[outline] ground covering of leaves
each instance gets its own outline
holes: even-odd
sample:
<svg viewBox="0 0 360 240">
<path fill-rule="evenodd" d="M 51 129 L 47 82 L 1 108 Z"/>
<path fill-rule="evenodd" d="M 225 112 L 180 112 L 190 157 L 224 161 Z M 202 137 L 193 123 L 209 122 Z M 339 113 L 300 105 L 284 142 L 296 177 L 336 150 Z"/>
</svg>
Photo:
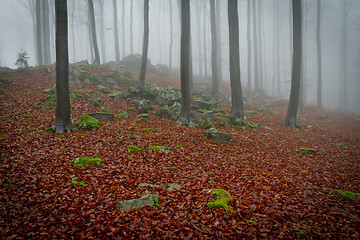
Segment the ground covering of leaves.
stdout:
<svg viewBox="0 0 360 240">
<path fill-rule="evenodd" d="M 305 113 L 299 115 L 299 123 L 308 129 L 296 129 L 284 127 L 279 124 L 284 118 L 287 106 L 287 100 L 272 99 L 265 101 L 264 97 L 247 96 L 246 109 L 247 120 L 263 126 L 255 129 L 249 127 L 219 126 L 221 120 L 214 123 L 218 130 L 231 133 L 232 139 L 227 145 L 206 140 L 203 133 L 207 130 L 200 127 L 190 128 L 177 125 L 175 121 L 160 118 L 152 114 L 150 120 L 132 121 L 137 118 L 136 114 L 130 114 L 128 119 L 117 118 L 111 122 L 99 121 L 102 127 L 97 130 L 81 130 L 71 133 L 60 134 L 44 132 L 54 122 L 55 112 L 38 107 L 48 95 L 41 92 L 55 84 L 49 79 L 54 70 L 51 66 L 48 74 L 41 68 L 30 69 L 27 74 L 11 71 L 0 75 L 2 79 L 0 101 L 1 128 L 0 197 L 0 239 L 7 239 L 232 239 L 247 238 L 286 239 L 293 238 L 328 239 L 360 239 L 360 199 L 342 197 L 335 193 L 335 188 L 360 193 L 360 127 L 359 116 L 339 112 L 319 111 L 312 107 L 305 107 Z M 72 84 L 83 97 L 71 100 L 71 114 L 76 123 L 82 113 L 99 111 L 99 107 L 94 107 L 86 99 L 92 97 L 88 90 L 98 91 L 96 87 L 88 84 Z M 137 198 L 147 193 L 159 194 L 159 207 L 146 206 L 137 210 L 118 212 L 115 205 L 117 201 Z M 232 195 L 233 201 L 228 204 L 233 211 L 209 208 L 206 204 L 216 198 L 205 190 L 211 188 L 225 189 Z M 134 107 L 124 99 L 116 102 L 109 99 L 106 94 L 100 93 L 100 98 L 105 101 L 104 105 L 114 113 Z M 72 159 L 82 156 L 101 157 L 103 165 L 79 168 L 70 163 Z M 167 146 L 171 152 L 152 150 L 149 146 Z M 173 182 L 181 186 L 180 190 L 169 191 L 166 186 Z M 315 154 L 300 151 L 301 146 L 318 150 Z M 135 146 L 143 150 L 137 153 L 130 153 L 127 146 Z M 139 182 L 157 185 L 156 187 L 138 187 Z M 149 76 L 157 84 L 165 84 L 157 76 Z M 228 113 L 230 105 L 226 104 L 222 108 Z"/>
</svg>

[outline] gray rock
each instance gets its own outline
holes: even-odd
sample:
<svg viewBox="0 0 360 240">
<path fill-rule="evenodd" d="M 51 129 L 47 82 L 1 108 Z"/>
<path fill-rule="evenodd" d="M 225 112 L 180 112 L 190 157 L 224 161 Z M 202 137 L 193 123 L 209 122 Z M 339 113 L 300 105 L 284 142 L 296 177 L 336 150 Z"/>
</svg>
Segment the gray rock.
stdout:
<svg viewBox="0 0 360 240">
<path fill-rule="evenodd" d="M 89 113 L 90 116 L 99 120 L 112 121 L 114 121 L 115 117 L 115 115 L 111 113 L 103 113 L 97 112 L 99 113 Z"/>
<path fill-rule="evenodd" d="M 214 128 L 210 128 L 205 134 L 207 138 L 216 142 L 227 144 L 230 141 L 231 137 L 229 133 L 220 132 L 218 131 Z"/>
<path fill-rule="evenodd" d="M 118 201 L 116 205 L 117 209 L 120 211 L 124 210 L 126 211 L 132 209 L 136 209 L 140 208 L 144 206 L 153 206 L 158 204 L 158 200 L 159 196 L 156 194 L 148 194 L 136 199 L 135 199 L 124 201 Z"/>
<path fill-rule="evenodd" d="M 98 85 L 98 89 L 100 92 L 107 93 L 111 93 L 111 91 L 106 87 L 102 85 Z"/>
<path fill-rule="evenodd" d="M 192 103 L 192 107 L 196 109 L 203 109 L 210 110 L 210 105 L 209 103 L 202 100 L 197 100 L 195 99 Z"/>
<path fill-rule="evenodd" d="M 144 100 L 140 100 L 142 101 L 139 101 L 138 105 L 139 113 L 149 113 L 153 108 L 148 101 Z"/>
<path fill-rule="evenodd" d="M 137 114 L 138 112 L 138 111 L 132 108 L 129 109 L 125 111 L 129 114 Z"/>
<path fill-rule="evenodd" d="M 174 183 L 170 184 L 168 187 L 169 191 L 173 191 L 175 189 L 181 189 L 181 188 L 178 184 Z"/>
<path fill-rule="evenodd" d="M 140 187 L 157 187 L 157 185 L 150 184 L 146 183 L 141 183 L 137 186 Z"/>
</svg>

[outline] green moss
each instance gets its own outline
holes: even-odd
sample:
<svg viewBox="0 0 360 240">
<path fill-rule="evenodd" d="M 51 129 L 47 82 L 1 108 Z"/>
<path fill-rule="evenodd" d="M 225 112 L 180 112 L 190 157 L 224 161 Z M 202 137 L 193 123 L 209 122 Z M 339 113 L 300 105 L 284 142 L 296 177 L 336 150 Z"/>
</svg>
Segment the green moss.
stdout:
<svg viewBox="0 0 360 240">
<path fill-rule="evenodd" d="M 88 130 L 92 130 L 95 129 L 100 128 L 99 121 L 96 119 L 92 117 L 88 114 L 85 113 L 81 115 L 81 117 L 77 123 L 79 126 L 80 127 Z"/>
<path fill-rule="evenodd" d="M 110 109 L 103 106 L 101 106 L 100 112 L 103 113 L 111 113 Z"/>
<path fill-rule="evenodd" d="M 216 173 L 213 172 L 208 172 L 208 174 L 212 175 Z"/>
<path fill-rule="evenodd" d="M 170 148 L 165 146 L 150 146 L 149 148 L 153 150 L 161 151 L 166 152 L 170 152 Z"/>
<path fill-rule="evenodd" d="M 143 151 L 139 148 L 135 146 L 128 146 L 127 149 L 128 150 L 132 153 L 137 152 L 135 153 L 139 152 Z"/>
<path fill-rule="evenodd" d="M 9 82 L 7 79 L 3 78 L 1 78 L 0 82 L 1 84 L 5 84 Z"/>
<path fill-rule="evenodd" d="M 348 198 L 360 198 L 360 193 L 358 193 L 342 190 L 334 190 L 335 193 L 341 196 Z"/>
<path fill-rule="evenodd" d="M 4 120 L 8 120 L 9 118 L 9 116 L 1 116 L 1 119 Z"/>
<path fill-rule="evenodd" d="M 85 185 L 84 181 L 79 182 L 76 177 L 74 177 L 71 182 L 73 184 L 77 184 L 81 186 L 83 185 L 84 186 Z"/>
<path fill-rule="evenodd" d="M 48 88 L 50 89 L 46 89 L 42 91 L 43 93 L 51 95 L 55 94 L 55 92 L 56 88 Z"/>
<path fill-rule="evenodd" d="M 227 211 L 230 210 L 230 209 L 227 202 L 232 199 L 230 193 L 225 190 L 221 189 L 206 189 L 210 192 L 216 195 L 217 197 L 215 201 L 207 203 L 208 206 L 212 208 L 222 208 Z"/>
<path fill-rule="evenodd" d="M 147 132 L 151 130 L 153 130 L 153 128 L 145 128 L 140 131 L 145 132 Z"/>
<path fill-rule="evenodd" d="M 46 132 L 51 133 L 55 133 L 55 129 L 53 127 L 49 127 L 45 129 Z"/>
<path fill-rule="evenodd" d="M 56 137 L 60 138 L 65 138 L 65 136 L 63 135 L 60 135 Z"/>
<path fill-rule="evenodd" d="M 12 184 L 11 184 L 6 183 L 2 185 L 5 187 L 16 188 L 16 186 Z"/>
<path fill-rule="evenodd" d="M 345 149 L 347 149 L 347 145 L 343 143 L 340 143 L 336 145 L 339 146 Z"/>
<path fill-rule="evenodd" d="M 171 166 L 171 167 L 168 168 L 170 169 L 177 170 L 179 169 L 175 166 Z"/>
<path fill-rule="evenodd" d="M 176 145 L 176 148 L 179 149 L 184 148 L 182 146 L 178 145 Z"/>
<path fill-rule="evenodd" d="M 119 133 L 123 132 L 123 130 L 119 129 L 117 129 L 116 132 Z"/>
<path fill-rule="evenodd" d="M 27 119 L 32 118 L 34 117 L 31 115 L 25 115 L 24 118 L 29 118 Z"/>
<path fill-rule="evenodd" d="M 102 159 L 100 158 L 84 157 L 80 157 L 72 160 L 71 163 L 74 163 L 76 166 L 81 167 L 85 166 L 86 165 L 93 165 L 98 166 L 102 164 Z"/>
<path fill-rule="evenodd" d="M 316 153 L 316 149 L 308 148 L 299 148 L 299 150 L 301 150 L 307 153 Z"/>
</svg>

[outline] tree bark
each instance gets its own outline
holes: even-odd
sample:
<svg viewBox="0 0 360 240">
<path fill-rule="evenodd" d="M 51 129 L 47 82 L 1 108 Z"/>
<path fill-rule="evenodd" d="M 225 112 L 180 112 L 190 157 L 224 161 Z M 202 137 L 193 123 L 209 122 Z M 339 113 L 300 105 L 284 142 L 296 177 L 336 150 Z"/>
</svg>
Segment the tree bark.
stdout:
<svg viewBox="0 0 360 240">
<path fill-rule="evenodd" d="M 251 35 L 250 37 L 251 32 L 250 28 L 251 24 L 250 19 L 251 21 L 251 6 L 250 4 L 251 0 L 247 0 L 247 73 L 248 71 L 247 76 L 248 79 L 247 84 L 247 88 L 250 89 L 251 89 L 251 73 L 252 69 L 251 60 L 252 62 L 251 55 Z"/>
<path fill-rule="evenodd" d="M 181 0 L 181 34 L 180 67 L 181 89 L 181 112 L 179 118 L 178 123 L 183 125 L 187 125 L 187 126 L 191 124 L 191 113 L 190 90 L 190 0 Z"/>
<path fill-rule="evenodd" d="M 301 66 L 302 50 L 302 30 L 301 25 L 302 27 L 301 18 L 301 0 L 292 0 L 293 20 L 293 49 L 292 72 L 291 87 L 290 98 L 287 113 L 285 120 L 285 126 L 297 127 L 297 115 L 299 99 L 300 83 Z"/>
<path fill-rule="evenodd" d="M 144 27 L 143 42 L 142 55 L 142 59 L 140 73 L 138 84 L 138 86 L 140 89 L 144 89 L 145 85 L 145 78 L 147 62 L 148 45 L 149 39 L 149 0 L 144 0 Z"/>
<path fill-rule="evenodd" d="M 117 5 L 116 0 L 113 0 L 113 17 L 114 31 L 115 49 L 115 61 L 118 62 L 120 61 L 119 42 L 118 28 L 117 11 Z"/>
<path fill-rule="evenodd" d="M 69 71 L 68 48 L 68 35 L 67 4 L 67 0 L 55 0 L 56 18 L 56 98 L 56 119 L 53 127 L 57 133 L 61 133 L 76 130 L 71 119 L 70 114 L 70 106 L 69 83 L 68 75 Z"/>
<path fill-rule="evenodd" d="M 172 18 L 173 13 L 173 9 L 172 0 L 169 0 L 170 16 L 170 37 L 169 54 L 169 69 L 172 69 L 172 56 L 173 40 L 173 16 Z"/>
<path fill-rule="evenodd" d="M 42 33 L 43 45 L 42 43 L 43 51 L 43 60 L 45 65 L 47 65 L 51 64 L 50 45 L 50 35 L 49 20 L 50 22 L 49 13 L 49 5 L 48 0 L 42 0 Z"/>
<path fill-rule="evenodd" d="M 36 30 L 37 34 L 36 35 L 37 57 L 37 61 L 38 65 L 44 65 L 43 61 L 42 42 L 42 37 L 41 18 L 41 3 L 40 1 L 36 1 Z"/>
<path fill-rule="evenodd" d="M 101 53 L 101 59 L 103 63 L 106 63 L 106 51 L 105 36 L 104 29 L 105 31 L 104 22 L 104 0 L 101 0 L 99 1 L 100 5 L 101 14 L 100 21 L 100 35 Z"/>
<path fill-rule="evenodd" d="M 211 53 L 212 73 L 212 90 L 211 95 L 214 101 L 218 101 L 219 82 L 218 79 L 218 66 L 217 59 L 218 61 L 217 44 L 217 32 L 216 28 L 215 9 L 215 0 L 210 0 L 210 9 L 211 31 L 212 49 Z"/>
<path fill-rule="evenodd" d="M 221 10 L 220 2 L 221 2 L 220 0 L 216 0 L 216 8 L 215 6 L 216 12 L 216 32 L 217 37 L 216 41 L 217 45 L 217 57 L 218 75 L 218 83 L 220 84 L 222 81 L 222 54 L 221 35 L 221 21 L 220 8 Z"/>
<path fill-rule="evenodd" d="M 322 64 L 321 57 L 322 59 L 321 52 L 321 4 L 320 0 L 317 0 L 317 19 L 316 32 L 317 52 L 317 60 L 318 68 L 317 75 L 318 79 L 317 83 L 317 108 L 322 108 Z"/>
<path fill-rule="evenodd" d="M 201 28 L 202 30 L 201 23 L 201 5 L 197 4 L 199 5 L 196 5 L 197 15 L 197 24 L 198 38 L 197 36 L 198 44 L 198 50 L 199 68 L 199 75 L 201 76 L 205 75 L 203 73 L 203 64 L 202 59 L 203 55 L 202 52 L 201 37 L 200 39 L 201 33 Z"/>
<path fill-rule="evenodd" d="M 340 106 L 343 110 L 347 110 L 348 106 L 348 100 L 347 102 L 348 94 L 348 85 L 347 64 L 347 19 L 348 13 L 347 0 L 342 1 L 341 18 L 340 49 L 340 77 L 339 75 L 340 83 Z"/>
<path fill-rule="evenodd" d="M 208 64 L 206 42 L 207 39 L 206 38 L 207 28 L 206 30 L 207 20 L 206 22 L 207 16 L 206 12 L 207 4 L 206 6 L 207 1 L 204 1 L 204 20 L 203 18 L 204 32 L 203 36 L 204 52 L 203 50 L 204 54 L 204 75 L 207 76 L 208 74 Z"/>
<path fill-rule="evenodd" d="M 252 0 L 253 22 L 253 37 L 254 61 L 254 87 L 255 91 L 259 90 L 259 80 L 258 73 L 259 75 L 258 62 L 258 54 L 257 31 L 257 23 L 256 4 L 256 0 Z"/>
<path fill-rule="evenodd" d="M 95 19 L 94 8 L 93 4 L 93 0 L 88 0 L 90 15 L 91 26 L 92 40 L 94 51 L 95 56 L 94 60 L 94 64 L 100 64 L 100 59 L 99 50 L 97 42 L 96 30 Z"/>
<path fill-rule="evenodd" d="M 130 3 L 130 53 L 133 54 L 133 1 L 131 0 Z"/>
<path fill-rule="evenodd" d="M 243 108 L 243 102 L 241 82 L 240 67 L 239 39 L 239 33 L 238 10 L 238 0 L 228 0 L 228 12 L 229 34 L 229 44 L 230 66 L 230 72 L 231 94 L 231 99 L 232 105 L 230 117 L 230 122 L 239 121 L 244 121 Z"/>
<path fill-rule="evenodd" d="M 125 1 L 122 1 L 122 56 L 125 57 L 126 55 L 126 50 L 125 43 L 126 39 L 125 35 L 126 37 L 125 30 Z"/>
</svg>

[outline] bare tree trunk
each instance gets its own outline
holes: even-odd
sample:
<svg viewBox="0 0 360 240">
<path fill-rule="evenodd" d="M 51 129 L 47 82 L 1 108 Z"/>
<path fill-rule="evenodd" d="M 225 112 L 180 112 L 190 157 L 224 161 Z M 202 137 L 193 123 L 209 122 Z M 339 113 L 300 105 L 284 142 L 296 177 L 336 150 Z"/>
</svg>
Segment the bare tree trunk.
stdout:
<svg viewBox="0 0 360 240">
<path fill-rule="evenodd" d="M 203 54 L 202 54 L 201 37 L 200 39 L 201 33 L 201 28 L 202 30 L 201 23 L 201 5 L 197 4 L 196 6 L 197 14 L 197 24 L 198 38 L 197 36 L 198 42 L 198 47 L 199 71 L 199 75 L 201 76 L 205 75 L 203 73 L 203 64 L 202 60 Z"/>
<path fill-rule="evenodd" d="M 221 7 L 220 4 L 220 0 L 216 0 L 216 22 L 217 40 L 217 57 L 218 75 L 218 82 L 220 83 L 222 80 L 222 57 L 221 38 L 221 18 L 220 11 Z"/>
<path fill-rule="evenodd" d="M 135 53 L 133 51 L 133 1 L 131 0 L 130 3 L 130 52 L 131 54 Z"/>
<path fill-rule="evenodd" d="M 253 43 L 254 55 L 254 87 L 255 91 L 259 90 L 259 79 L 258 56 L 258 49 L 257 36 L 257 26 L 256 1 L 258 0 L 252 0 L 253 22 L 253 39 L 254 45 Z"/>
<path fill-rule="evenodd" d="M 275 90 L 277 96 L 281 96 L 281 88 L 280 69 L 280 36 L 279 38 L 280 32 L 280 18 L 279 13 L 280 15 L 279 8 L 279 1 L 275 0 L 275 11 L 274 18 L 275 16 L 274 27 L 274 39 L 275 45 L 274 49 L 275 53 L 274 70 L 274 92 Z"/>
<path fill-rule="evenodd" d="M 125 57 L 126 55 L 126 50 L 125 43 L 126 39 L 125 35 L 126 37 L 125 30 L 125 1 L 122 1 L 122 56 Z"/>
<path fill-rule="evenodd" d="M 190 0 L 182 0 L 181 3 L 181 48 L 180 67 L 181 89 L 181 111 L 180 116 L 178 122 L 180 124 L 187 125 L 187 126 L 191 124 L 191 117 L 190 86 L 190 28 Z"/>
<path fill-rule="evenodd" d="M 92 28 L 92 24 L 90 10 L 89 3 L 88 6 L 88 26 L 89 42 L 89 58 L 91 63 L 95 62 L 94 61 L 94 54 L 93 45 Z"/>
<path fill-rule="evenodd" d="M 100 64 L 100 59 L 99 50 L 97 42 L 96 30 L 95 19 L 94 8 L 93 4 L 93 0 L 88 0 L 90 15 L 91 26 L 92 40 L 94 50 L 95 58 L 93 63 L 96 64 Z"/>
<path fill-rule="evenodd" d="M 317 19 L 316 32 L 317 52 L 317 61 L 318 65 L 317 78 L 318 78 L 317 85 L 317 108 L 322 108 L 322 64 L 321 57 L 322 59 L 321 50 L 321 4 L 320 0 L 317 0 Z"/>
<path fill-rule="evenodd" d="M 259 63 L 259 89 L 264 89 L 264 74 L 263 69 L 264 71 L 263 64 L 264 59 L 263 56 L 263 49 L 262 30 L 262 0 L 257 0 L 258 4 L 257 8 L 258 14 L 258 24 L 257 28 L 258 34 L 258 45 L 259 49 L 258 53 Z"/>
<path fill-rule="evenodd" d="M 53 127 L 57 133 L 61 133 L 69 131 L 74 131 L 76 130 L 71 119 L 70 114 L 70 106 L 69 83 L 68 74 L 69 70 L 68 49 L 68 33 L 67 26 L 68 28 L 67 15 L 67 1 L 61 0 L 55 0 L 56 18 L 56 98 L 56 119 Z"/>
<path fill-rule="evenodd" d="M 207 19 L 206 9 L 206 5 L 207 1 L 204 1 L 204 23 L 203 21 L 204 29 L 203 39 L 204 49 L 204 75 L 207 76 L 208 74 L 208 67 L 207 56 L 206 39 L 206 35 L 207 31 L 206 29 L 207 23 L 206 19 Z"/>
<path fill-rule="evenodd" d="M 49 5 L 48 0 L 42 0 L 42 32 L 43 38 L 42 36 L 43 42 L 43 51 L 44 63 L 45 65 L 49 65 L 51 63 L 50 46 L 50 35 L 49 20 L 50 22 L 49 13 Z"/>
<path fill-rule="evenodd" d="M 290 98 L 287 113 L 285 120 L 285 126 L 296 127 L 297 115 L 299 99 L 300 83 L 301 66 L 302 52 L 302 39 L 301 6 L 301 1 L 297 0 L 292 0 L 293 18 L 293 49 L 292 72 L 291 87 Z"/>
<path fill-rule="evenodd" d="M 243 108 L 243 102 L 241 82 L 240 65 L 239 40 L 239 30 L 238 13 L 237 0 L 228 0 L 228 12 L 229 34 L 229 44 L 230 66 L 230 71 L 231 93 L 231 99 L 232 105 L 231 112 L 229 120 L 230 124 L 232 122 L 244 121 Z"/>
<path fill-rule="evenodd" d="M 75 1 L 72 2 L 73 5 L 71 6 L 73 6 L 71 14 L 71 28 L 72 42 L 73 58 L 73 62 L 76 62 L 76 55 L 75 38 L 75 29 L 74 31 L 75 27 L 74 25 L 75 15 Z"/>
<path fill-rule="evenodd" d="M 173 16 L 172 18 L 173 13 L 173 9 L 172 0 L 169 0 L 170 16 L 170 38 L 169 55 L 169 69 L 172 69 L 172 56 L 173 40 Z"/>
<path fill-rule="evenodd" d="M 211 53 L 212 71 L 212 90 L 211 95 L 214 101 L 218 101 L 219 82 L 218 79 L 218 66 L 217 59 L 218 61 L 217 44 L 217 32 L 216 28 L 215 9 L 215 0 L 210 0 L 210 11 L 211 29 L 212 49 Z"/>
<path fill-rule="evenodd" d="M 140 74 L 138 83 L 138 87 L 142 90 L 144 89 L 145 85 L 145 79 L 147 60 L 148 47 L 149 35 L 149 0 L 144 0 L 144 28 L 143 41 L 142 58 Z"/>
<path fill-rule="evenodd" d="M 41 3 L 40 1 L 36 1 L 36 28 L 37 36 L 36 34 L 37 52 L 37 61 L 38 65 L 44 65 L 43 59 L 42 44 L 42 37 L 41 18 Z"/>
<path fill-rule="evenodd" d="M 251 6 L 250 4 L 251 0 L 247 0 L 247 73 L 248 71 L 247 78 L 248 78 L 247 85 L 248 89 L 251 89 L 251 73 L 252 69 L 251 62 L 252 61 L 251 56 L 251 38 L 250 34 L 251 34 L 250 28 L 251 24 L 250 20 L 251 18 Z"/>
<path fill-rule="evenodd" d="M 119 42 L 118 29 L 117 11 L 117 5 L 116 0 L 113 0 L 113 17 L 114 31 L 115 49 L 115 61 L 118 62 L 120 61 Z"/>
<path fill-rule="evenodd" d="M 347 102 L 348 94 L 348 85 L 347 64 L 347 21 L 348 11 L 347 0 L 346 0 L 342 2 L 341 17 L 340 49 L 340 78 L 339 76 L 340 82 L 340 107 L 345 110 L 347 110 L 348 106 L 348 100 Z"/>
<path fill-rule="evenodd" d="M 101 58 L 103 63 L 106 63 L 106 51 L 105 40 L 105 36 L 104 29 L 105 31 L 104 24 L 104 0 L 99 0 L 101 13 L 100 24 L 100 35 L 101 53 Z"/>
</svg>

